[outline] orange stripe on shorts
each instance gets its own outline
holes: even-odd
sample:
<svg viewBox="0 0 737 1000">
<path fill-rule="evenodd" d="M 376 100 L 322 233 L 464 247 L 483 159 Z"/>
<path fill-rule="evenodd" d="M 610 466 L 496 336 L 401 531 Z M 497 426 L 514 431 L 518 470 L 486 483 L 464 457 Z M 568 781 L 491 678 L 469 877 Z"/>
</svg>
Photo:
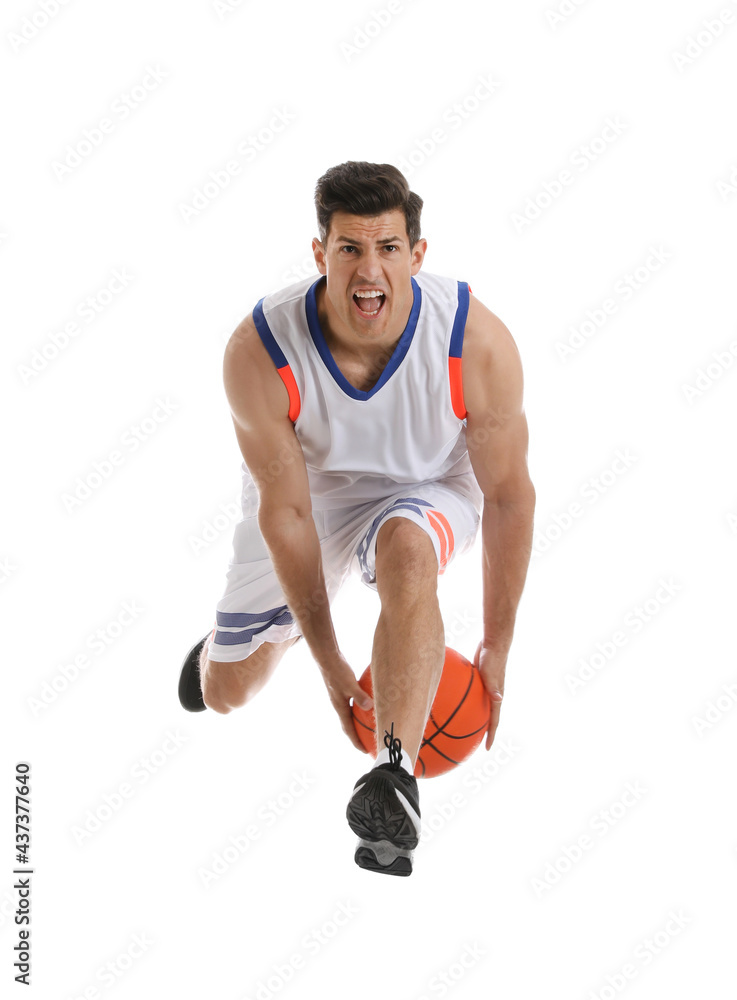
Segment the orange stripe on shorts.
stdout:
<svg viewBox="0 0 737 1000">
<path fill-rule="evenodd" d="M 440 511 L 434 510 L 426 512 L 429 521 L 438 536 L 440 544 L 440 563 L 439 574 L 443 573 L 454 550 L 454 537 L 452 529 L 447 519 Z"/>
</svg>

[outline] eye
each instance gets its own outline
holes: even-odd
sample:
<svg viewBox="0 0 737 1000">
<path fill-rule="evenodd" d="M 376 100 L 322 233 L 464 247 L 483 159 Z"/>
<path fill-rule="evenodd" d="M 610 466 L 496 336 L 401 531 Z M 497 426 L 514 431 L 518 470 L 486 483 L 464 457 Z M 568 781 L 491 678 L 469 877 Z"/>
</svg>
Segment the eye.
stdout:
<svg viewBox="0 0 737 1000">
<path fill-rule="evenodd" d="M 389 250 L 398 250 L 398 247 L 395 245 L 385 245 L 384 249 L 388 251 Z"/>
<path fill-rule="evenodd" d="M 350 245 L 343 245 L 345 246 L 341 247 L 341 252 L 346 251 L 352 251 L 356 249 L 354 246 Z"/>
</svg>

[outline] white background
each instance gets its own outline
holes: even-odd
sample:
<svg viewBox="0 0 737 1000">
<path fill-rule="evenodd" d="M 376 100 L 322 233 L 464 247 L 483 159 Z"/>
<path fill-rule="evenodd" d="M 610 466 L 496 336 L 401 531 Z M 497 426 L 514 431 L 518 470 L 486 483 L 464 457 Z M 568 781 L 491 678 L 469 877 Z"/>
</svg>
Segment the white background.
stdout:
<svg viewBox="0 0 737 1000">
<path fill-rule="evenodd" d="M 571 2 L 555 24 L 552 4 L 429 0 L 388 4 L 166 2 L 72 0 L 60 7 L 12 1 L 3 6 L 1 215 L 3 515 L 0 545 L 4 654 L 0 980 L 13 984 L 13 773 L 16 760 L 32 764 L 33 986 L 36 997 L 442 997 L 732 997 L 737 834 L 733 793 L 737 676 L 732 638 L 737 511 L 734 452 L 737 333 L 734 304 L 737 143 L 734 127 L 737 9 L 733 2 Z M 175 694 L 181 657 L 210 627 L 227 566 L 241 464 L 220 379 L 224 341 L 261 296 L 308 273 L 316 177 L 346 158 L 396 163 L 425 201 L 426 270 L 461 278 L 510 327 L 523 357 L 536 509 L 535 546 L 510 658 L 501 726 L 494 746 L 448 776 L 420 783 L 425 832 L 410 879 L 383 878 L 356 868 L 344 804 L 367 760 L 347 744 L 304 643 L 290 653 L 257 701 L 228 717 L 184 714 Z M 442 578 L 442 604 L 451 644 L 471 656 L 480 636 L 479 547 Z M 344 651 L 359 674 L 367 664 L 378 599 L 358 583 L 346 587 L 333 609 Z M 182 209 L 232 159 L 241 170 L 195 214 Z M 278 113 L 291 120 L 250 159 L 235 151 Z M 608 298 L 614 311 L 564 358 L 560 348 Z M 118 450 L 123 460 L 97 481 L 94 467 Z M 113 126 L 93 147 L 83 141 L 106 117 Z M 120 293 L 105 292 L 116 268 L 130 275 Z M 80 503 L 66 502 L 89 476 L 96 485 Z M 126 443 L 136 425 L 150 428 L 134 452 Z M 91 323 L 79 312 L 91 295 L 100 309 Z"/>
</svg>

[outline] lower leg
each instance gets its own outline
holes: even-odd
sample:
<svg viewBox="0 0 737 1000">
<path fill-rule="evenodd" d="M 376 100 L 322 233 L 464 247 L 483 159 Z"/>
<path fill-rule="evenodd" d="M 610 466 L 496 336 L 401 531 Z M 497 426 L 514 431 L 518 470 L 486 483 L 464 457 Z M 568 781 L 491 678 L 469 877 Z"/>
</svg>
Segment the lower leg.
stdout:
<svg viewBox="0 0 737 1000">
<path fill-rule="evenodd" d="M 278 643 L 265 642 L 248 657 L 240 661 L 226 662 L 210 660 L 207 654 L 210 640 L 205 643 L 200 658 L 200 673 L 203 698 L 207 707 L 222 714 L 226 714 L 235 709 L 243 706 L 256 695 L 267 682 L 287 650 L 300 637 L 295 637 Z"/>
<path fill-rule="evenodd" d="M 371 665 L 377 730 L 378 750 L 382 749 L 385 730 L 401 740 L 402 751 L 415 765 L 425 727 L 442 671 L 445 650 L 444 629 L 437 597 L 437 558 L 428 536 L 409 519 L 395 518 L 385 523 L 378 536 L 376 568 L 377 581 L 382 607 L 374 638 Z"/>
</svg>

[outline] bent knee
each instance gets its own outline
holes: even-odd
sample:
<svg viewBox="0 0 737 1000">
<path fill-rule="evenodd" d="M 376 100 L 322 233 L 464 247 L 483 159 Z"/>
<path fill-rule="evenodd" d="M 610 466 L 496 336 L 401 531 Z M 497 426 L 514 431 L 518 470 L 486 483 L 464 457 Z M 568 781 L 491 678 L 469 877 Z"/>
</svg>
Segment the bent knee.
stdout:
<svg viewBox="0 0 737 1000">
<path fill-rule="evenodd" d="M 201 669 L 201 684 L 203 699 L 207 707 L 220 714 L 227 714 L 233 710 L 243 706 L 248 699 L 245 665 L 245 660 L 232 663 L 213 661 L 208 658 Z"/>
<path fill-rule="evenodd" d="M 231 706 L 222 701 L 215 699 L 203 694 L 203 700 L 207 708 L 219 714 L 223 714 L 224 715 L 229 713 L 233 710 Z"/>
<path fill-rule="evenodd" d="M 393 517 L 380 528 L 377 538 L 377 562 L 392 563 L 400 567 L 410 566 L 412 568 L 419 566 L 437 568 L 437 558 L 433 544 L 427 532 L 413 521 L 404 517 Z"/>
<path fill-rule="evenodd" d="M 400 580 L 405 583 L 413 581 L 424 586 L 437 587 L 438 560 L 433 543 L 428 534 L 418 525 L 407 518 L 393 517 L 382 526 L 377 537 L 376 563 L 377 583 L 379 578 Z"/>
</svg>

